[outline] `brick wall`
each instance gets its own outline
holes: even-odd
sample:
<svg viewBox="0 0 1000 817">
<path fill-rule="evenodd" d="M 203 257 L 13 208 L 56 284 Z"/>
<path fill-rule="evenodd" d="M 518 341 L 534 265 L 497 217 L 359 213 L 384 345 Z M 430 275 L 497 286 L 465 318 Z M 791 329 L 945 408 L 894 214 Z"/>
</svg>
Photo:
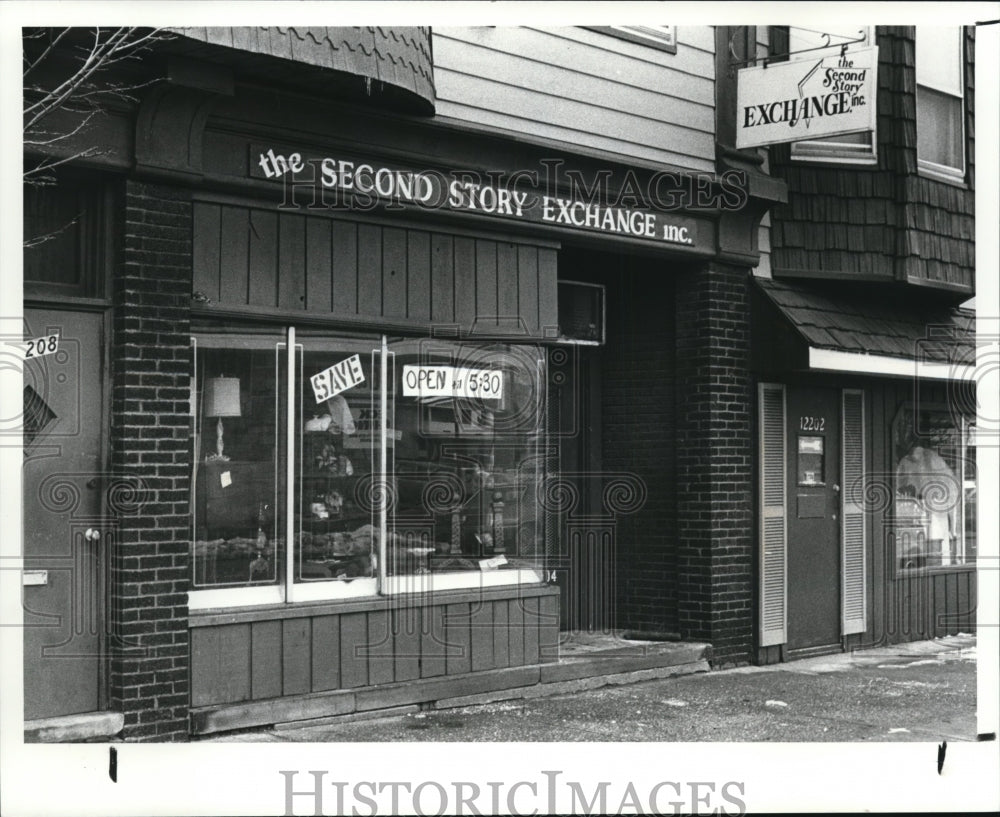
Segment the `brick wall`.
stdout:
<svg viewBox="0 0 1000 817">
<path fill-rule="evenodd" d="M 622 271 L 607 282 L 607 344 L 601 351 L 602 462 L 604 471 L 632 472 L 646 484 L 646 502 L 636 513 L 620 516 L 617 522 L 618 596 L 618 626 L 627 629 L 675 632 L 677 628 L 676 589 L 676 536 L 674 416 L 675 368 L 672 283 L 658 271 Z"/>
<path fill-rule="evenodd" d="M 189 577 L 190 376 L 191 204 L 186 196 L 171 189 L 129 181 L 125 187 L 122 262 L 113 283 L 112 401 L 112 470 L 138 489 L 132 513 L 122 513 L 111 557 L 110 582 L 113 637 L 111 647 L 110 708 L 125 714 L 124 737 L 129 740 L 186 740 L 188 732 L 188 661 L 187 594 Z"/>
<path fill-rule="evenodd" d="M 676 302 L 676 516 L 677 562 L 676 569 L 678 626 L 683 637 L 711 641 L 716 665 L 748 663 L 752 645 L 753 548 L 752 477 L 752 385 L 749 370 L 749 270 L 713 263 L 697 273 L 678 276 Z"/>
</svg>

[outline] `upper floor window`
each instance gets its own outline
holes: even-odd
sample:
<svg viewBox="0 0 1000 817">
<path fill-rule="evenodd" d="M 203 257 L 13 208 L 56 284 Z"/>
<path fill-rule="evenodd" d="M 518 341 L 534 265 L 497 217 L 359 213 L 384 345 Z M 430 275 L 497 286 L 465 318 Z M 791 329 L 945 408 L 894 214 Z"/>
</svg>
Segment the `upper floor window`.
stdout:
<svg viewBox="0 0 1000 817">
<path fill-rule="evenodd" d="M 842 25 L 818 29 L 789 26 L 789 43 L 790 59 L 800 59 L 835 56 L 839 54 L 843 43 L 863 38 L 861 42 L 853 42 L 848 49 L 866 48 L 874 44 L 874 26 Z M 791 143 L 791 157 L 796 160 L 866 164 L 875 164 L 877 157 L 874 131 L 826 137 L 821 139 L 800 141 Z M 818 49 L 802 54 L 800 58 L 795 54 L 808 49 Z"/>
<path fill-rule="evenodd" d="M 963 31 L 962 27 L 916 27 L 916 105 L 918 166 L 922 172 L 951 181 L 963 181 L 965 174 L 964 126 Z"/>
<path fill-rule="evenodd" d="M 607 26 L 605 27 L 586 27 L 593 31 L 600 32 L 627 41 L 636 43 L 672 53 L 677 53 L 676 26 Z"/>
</svg>

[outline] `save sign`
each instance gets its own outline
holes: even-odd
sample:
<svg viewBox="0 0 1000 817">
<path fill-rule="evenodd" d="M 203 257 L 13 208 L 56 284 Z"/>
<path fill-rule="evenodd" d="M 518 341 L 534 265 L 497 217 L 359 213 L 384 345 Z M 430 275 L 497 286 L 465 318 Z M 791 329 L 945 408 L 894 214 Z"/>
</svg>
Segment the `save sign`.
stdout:
<svg viewBox="0 0 1000 817">
<path fill-rule="evenodd" d="M 364 376 L 359 355 L 354 355 L 312 376 L 310 380 L 317 403 L 322 402 L 354 386 L 364 382 Z"/>
<path fill-rule="evenodd" d="M 839 55 L 772 64 L 768 66 L 743 69 L 739 72 L 737 94 L 736 147 L 745 148 L 875 130 L 878 48 L 870 47 Z"/>
</svg>

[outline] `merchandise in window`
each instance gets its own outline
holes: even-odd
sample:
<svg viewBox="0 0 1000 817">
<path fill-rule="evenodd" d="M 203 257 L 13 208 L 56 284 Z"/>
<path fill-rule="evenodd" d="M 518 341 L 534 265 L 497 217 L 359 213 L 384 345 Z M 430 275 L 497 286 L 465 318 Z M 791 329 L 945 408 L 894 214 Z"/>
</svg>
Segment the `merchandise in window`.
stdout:
<svg viewBox="0 0 1000 817">
<path fill-rule="evenodd" d="M 959 27 L 916 27 L 916 80 L 917 156 L 920 169 L 929 174 L 960 182 L 965 172 L 964 130 L 963 29 Z"/>
<path fill-rule="evenodd" d="M 196 346 L 194 472 L 192 477 L 194 553 L 193 585 L 195 589 L 276 585 L 282 568 L 283 549 L 278 522 L 280 475 L 277 431 L 282 421 L 277 364 L 282 349 L 273 341 L 225 340 L 220 342 L 204 341 Z"/>
<path fill-rule="evenodd" d="M 192 391 L 195 461 L 192 478 L 193 566 L 191 604 L 193 608 L 345 598 L 391 593 L 540 581 L 545 538 L 537 497 L 542 471 L 544 355 L 534 346 L 411 340 L 388 344 L 384 338 L 348 338 L 288 329 L 286 341 L 267 336 L 205 335 L 196 339 L 196 368 Z"/>
<path fill-rule="evenodd" d="M 976 476 L 973 428 L 967 423 L 953 418 L 947 410 L 903 407 L 893 422 L 894 498 L 892 520 L 897 569 L 906 570 L 973 564 L 976 554 Z"/>
<path fill-rule="evenodd" d="M 303 338 L 295 436 L 297 441 L 295 518 L 296 554 L 295 582 L 313 582 L 334 579 L 347 581 L 374 577 L 377 533 L 377 503 L 373 502 L 373 452 L 377 439 L 373 342 Z"/>
<path fill-rule="evenodd" d="M 388 442 L 394 495 L 389 518 L 389 548 L 386 567 L 389 576 L 468 571 L 487 573 L 536 567 L 544 552 L 540 514 L 536 493 L 540 482 L 543 418 L 541 350 L 531 346 L 457 344 L 431 340 L 393 344 L 394 420 Z"/>
</svg>

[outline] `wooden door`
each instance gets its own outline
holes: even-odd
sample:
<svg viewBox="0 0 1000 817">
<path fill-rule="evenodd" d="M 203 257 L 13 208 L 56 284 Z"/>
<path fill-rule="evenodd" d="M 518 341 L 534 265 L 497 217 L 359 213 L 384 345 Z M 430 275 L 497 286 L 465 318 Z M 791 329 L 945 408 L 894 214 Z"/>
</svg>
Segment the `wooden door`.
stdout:
<svg viewBox="0 0 1000 817">
<path fill-rule="evenodd" d="M 788 649 L 817 648 L 839 644 L 841 579 L 840 524 L 841 499 L 840 494 L 840 391 L 836 389 L 790 387 L 787 392 L 786 433 L 787 549 Z"/>
<path fill-rule="evenodd" d="M 100 673 L 104 601 L 102 560 L 108 532 L 102 525 L 103 458 L 102 454 L 104 353 L 102 314 L 36 309 L 25 310 L 26 338 L 59 335 L 56 351 L 26 358 L 24 374 L 25 410 L 25 456 L 23 468 L 24 614 L 25 720 L 88 712 L 100 709 Z"/>
</svg>

